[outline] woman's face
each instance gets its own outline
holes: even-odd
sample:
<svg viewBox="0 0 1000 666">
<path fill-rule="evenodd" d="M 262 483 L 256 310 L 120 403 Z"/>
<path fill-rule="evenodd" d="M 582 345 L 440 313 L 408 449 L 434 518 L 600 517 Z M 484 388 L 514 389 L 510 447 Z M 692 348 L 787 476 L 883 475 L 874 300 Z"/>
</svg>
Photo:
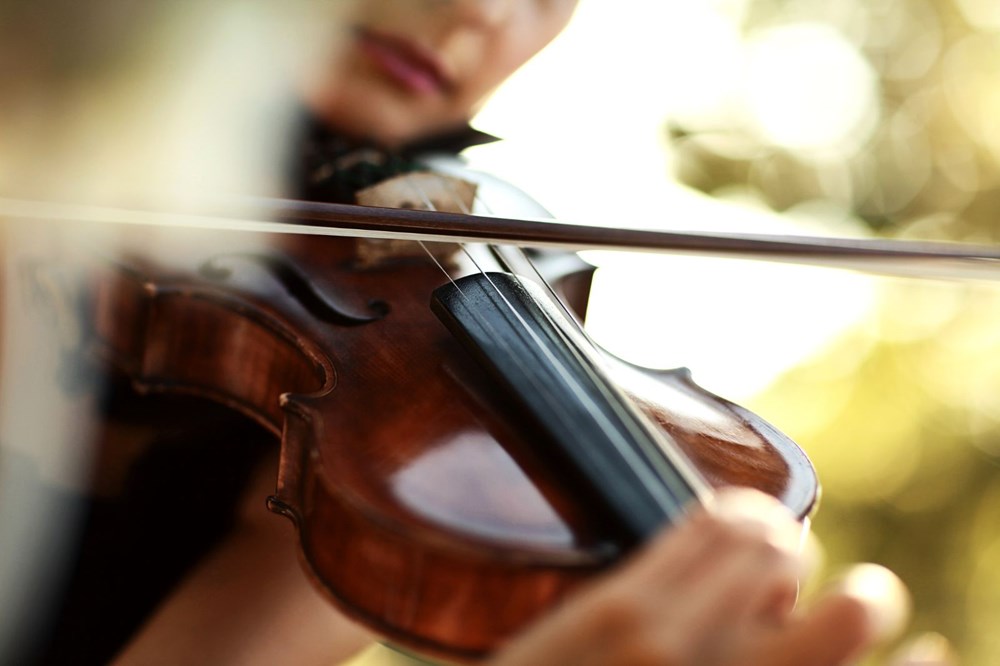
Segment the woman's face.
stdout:
<svg viewBox="0 0 1000 666">
<path fill-rule="evenodd" d="M 578 0 L 349 0 L 339 8 L 337 47 L 328 67 L 312 73 L 304 90 L 307 105 L 341 131 L 359 137 L 372 138 L 393 146 L 446 130 L 467 122 L 483 99 L 511 74 L 555 37 L 567 23 Z"/>
</svg>

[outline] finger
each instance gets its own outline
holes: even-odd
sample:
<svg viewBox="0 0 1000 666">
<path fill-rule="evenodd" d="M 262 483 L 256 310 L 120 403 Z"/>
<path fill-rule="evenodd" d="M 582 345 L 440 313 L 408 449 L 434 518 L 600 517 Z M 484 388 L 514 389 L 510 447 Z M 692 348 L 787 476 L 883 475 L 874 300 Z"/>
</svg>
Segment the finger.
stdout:
<svg viewBox="0 0 1000 666">
<path fill-rule="evenodd" d="M 582 624 L 589 637 L 599 642 L 602 635 L 620 639 L 624 633 L 650 636 L 649 646 L 658 647 L 657 635 L 671 651 L 687 645 L 694 650 L 719 632 L 729 635 L 728 627 L 740 624 L 742 618 L 770 604 L 789 607 L 795 596 L 799 566 L 797 526 L 785 510 L 769 499 L 757 505 L 758 492 L 739 493 L 747 499 L 731 510 L 724 507 L 712 513 L 704 509 L 693 512 L 689 518 L 655 539 L 622 568 L 592 585 L 578 598 Z"/>
<path fill-rule="evenodd" d="M 689 582 L 699 580 L 703 571 L 716 566 L 720 555 L 724 555 L 733 543 L 756 539 L 771 544 L 779 549 L 799 554 L 804 570 L 814 559 L 814 542 L 804 527 L 792 517 L 789 511 L 773 498 L 751 489 L 732 488 L 721 491 L 704 506 L 695 510 L 674 528 L 665 531 L 642 550 L 628 566 L 628 574 L 653 586 L 666 584 L 673 586 L 676 579 Z M 670 570 L 663 567 L 663 562 L 671 562 Z"/>
<path fill-rule="evenodd" d="M 801 529 L 784 508 L 769 499 L 758 503 L 759 493 L 737 493 L 743 496 L 731 506 L 722 501 L 712 512 L 705 511 L 695 514 L 662 543 L 669 548 L 672 539 L 701 545 L 696 558 L 689 558 L 686 567 L 656 568 L 658 561 L 639 564 L 640 575 L 633 588 L 635 595 L 661 602 L 668 595 L 672 599 L 671 622 L 666 626 L 656 623 L 666 645 L 688 645 L 696 652 L 729 639 L 742 626 L 758 626 L 765 616 L 770 624 L 777 624 L 791 612 L 797 595 L 799 575 L 803 567 L 800 551 Z"/>
<path fill-rule="evenodd" d="M 704 619 L 705 624 L 721 625 L 746 620 L 759 620 L 765 617 L 776 620 L 791 612 L 797 595 L 801 563 L 798 554 L 757 534 L 733 529 L 713 567 L 705 572 L 696 594 L 691 596 L 691 614 Z"/>
<path fill-rule="evenodd" d="M 814 666 L 839 666 L 862 653 L 872 640 L 873 636 L 868 610 L 862 601 L 850 596 L 837 594 L 823 599 L 806 615 L 778 631 L 766 635 L 748 649 L 748 663 L 778 666 L 800 666 L 805 663 Z"/>
<path fill-rule="evenodd" d="M 836 586 L 813 607 L 777 632 L 763 639 L 758 649 L 766 657 L 759 663 L 772 663 L 778 666 L 795 666 L 806 663 L 816 666 L 838 666 L 859 655 L 873 643 L 886 639 L 899 631 L 905 623 L 909 608 L 909 597 L 899 579 L 886 569 L 873 565 L 859 565 L 851 570 Z"/>
<path fill-rule="evenodd" d="M 750 549 L 757 559 L 748 563 L 746 571 L 749 575 L 746 590 L 753 603 L 745 606 L 751 616 L 779 621 L 792 611 L 798 598 L 799 582 L 807 579 L 821 559 L 821 550 L 818 542 L 808 528 L 808 521 L 800 522 L 781 504 L 770 496 L 744 489 L 732 489 L 717 496 L 712 507 L 714 516 L 726 518 L 757 532 L 763 541 Z"/>
<path fill-rule="evenodd" d="M 714 515 L 735 523 L 756 527 L 771 541 L 783 548 L 801 554 L 811 562 L 814 558 L 815 541 L 811 536 L 807 524 L 797 520 L 789 510 L 774 497 L 749 488 L 730 488 L 721 491 L 712 498 L 707 505 L 708 510 Z"/>
</svg>

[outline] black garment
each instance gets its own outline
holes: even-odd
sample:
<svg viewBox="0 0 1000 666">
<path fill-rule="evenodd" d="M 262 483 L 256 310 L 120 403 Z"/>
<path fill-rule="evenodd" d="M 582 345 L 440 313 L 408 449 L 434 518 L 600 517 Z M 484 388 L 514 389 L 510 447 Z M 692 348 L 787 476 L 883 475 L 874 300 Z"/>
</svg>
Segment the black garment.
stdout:
<svg viewBox="0 0 1000 666">
<path fill-rule="evenodd" d="M 124 382 L 115 384 L 107 400 L 106 416 L 119 422 L 154 427 L 159 437 L 132 465 L 124 488 L 114 497 L 86 497 L 53 487 L 48 491 L 54 503 L 80 516 L 81 528 L 74 561 L 51 624 L 43 629 L 33 656 L 18 663 L 84 666 L 108 663 L 191 568 L 217 545 L 233 525 L 236 505 L 253 469 L 276 444 L 273 437 L 254 423 L 223 408 L 194 398 L 135 395 Z"/>
</svg>

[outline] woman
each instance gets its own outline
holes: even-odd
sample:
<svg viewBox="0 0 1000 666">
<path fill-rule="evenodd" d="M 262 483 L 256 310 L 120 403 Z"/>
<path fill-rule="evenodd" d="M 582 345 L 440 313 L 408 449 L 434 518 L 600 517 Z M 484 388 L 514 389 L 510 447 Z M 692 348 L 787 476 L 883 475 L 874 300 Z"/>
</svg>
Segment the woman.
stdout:
<svg viewBox="0 0 1000 666">
<path fill-rule="evenodd" d="M 776 502 L 753 491 L 723 493 L 707 508 L 651 542 L 621 567 L 595 582 L 513 641 L 492 659 L 497 666 L 518 664 L 825 665 L 848 663 L 901 624 L 905 602 L 894 577 L 880 569 L 863 569 L 865 586 L 845 584 L 805 607 L 795 608 L 799 580 L 808 570 L 808 551 L 802 548 L 801 527 Z M 577 0 L 356 0 L 331 7 L 329 45 L 299 82 L 303 105 L 311 119 L 292 187 L 310 198 L 349 202 L 357 190 L 414 167 L 413 158 L 426 143 L 458 149 L 475 138 L 466 125 L 486 96 L 561 31 L 573 13 Z M 369 639 L 361 630 L 335 613 L 311 590 L 295 559 L 292 527 L 263 511 L 261 499 L 274 489 L 274 462 L 270 459 L 259 467 L 237 511 L 236 526 L 213 552 L 199 562 L 118 657 L 117 664 L 332 663 L 351 654 Z"/>
</svg>

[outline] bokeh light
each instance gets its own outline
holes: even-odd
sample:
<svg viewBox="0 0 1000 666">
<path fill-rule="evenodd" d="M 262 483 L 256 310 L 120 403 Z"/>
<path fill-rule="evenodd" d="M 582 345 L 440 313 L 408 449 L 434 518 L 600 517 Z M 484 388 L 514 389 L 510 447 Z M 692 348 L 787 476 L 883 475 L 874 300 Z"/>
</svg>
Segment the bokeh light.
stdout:
<svg viewBox="0 0 1000 666">
<path fill-rule="evenodd" d="M 792 150 L 831 152 L 838 155 L 850 155 L 867 140 L 877 121 L 879 93 L 876 76 L 871 66 L 858 52 L 856 48 L 835 30 L 822 24 L 800 23 L 753 32 L 746 44 L 745 73 L 742 79 L 744 103 L 751 121 L 751 129 L 759 135 L 761 141 Z"/>
</svg>

